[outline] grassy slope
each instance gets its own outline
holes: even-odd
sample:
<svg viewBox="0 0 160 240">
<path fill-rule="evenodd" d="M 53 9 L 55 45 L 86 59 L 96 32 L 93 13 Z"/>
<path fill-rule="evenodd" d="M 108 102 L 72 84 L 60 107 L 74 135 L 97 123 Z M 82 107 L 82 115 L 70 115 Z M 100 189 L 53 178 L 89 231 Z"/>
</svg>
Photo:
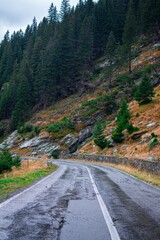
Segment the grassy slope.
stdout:
<svg viewBox="0 0 160 240">
<path fill-rule="evenodd" d="M 132 140 L 130 135 L 127 135 L 127 136 L 124 142 L 120 144 L 115 144 L 117 145 L 113 148 L 106 149 L 102 151 L 96 146 L 95 145 L 93 141 L 88 143 L 82 148 L 78 152 L 82 154 L 87 153 L 107 155 L 123 157 L 136 158 L 142 158 L 146 159 L 147 157 L 151 156 L 154 158 L 158 158 L 160 155 L 160 146 L 159 144 L 155 146 L 156 147 L 150 149 L 148 145 L 148 144 L 151 139 L 151 133 L 154 132 L 157 136 L 160 141 L 160 87 L 159 85 L 155 90 L 155 96 L 152 103 L 145 105 L 139 106 L 137 102 L 136 101 L 132 101 L 129 105 L 131 110 L 132 118 L 131 116 L 131 121 L 135 127 L 138 127 L 140 132 L 142 131 L 146 131 L 148 132 L 141 137 L 141 138 L 136 140 Z M 115 128 L 115 121 L 112 122 L 112 123 L 107 126 L 104 132 L 107 138 L 110 138 L 111 134 L 110 135 L 111 129 Z M 150 123 L 156 123 L 152 127 L 148 127 L 146 126 Z M 137 118 L 137 112 L 139 116 Z"/>
<path fill-rule="evenodd" d="M 38 162 L 30 161 L 26 161 L 22 163 L 22 167 L 19 169 L 14 169 L 12 172 L 3 174 L 4 175 L 0 175 L 0 201 L 6 198 L 12 193 L 19 189 L 26 187 L 37 180 L 50 174 L 57 169 L 55 165 L 49 168 L 47 167 L 45 162 L 43 161 L 36 161 Z"/>
</svg>

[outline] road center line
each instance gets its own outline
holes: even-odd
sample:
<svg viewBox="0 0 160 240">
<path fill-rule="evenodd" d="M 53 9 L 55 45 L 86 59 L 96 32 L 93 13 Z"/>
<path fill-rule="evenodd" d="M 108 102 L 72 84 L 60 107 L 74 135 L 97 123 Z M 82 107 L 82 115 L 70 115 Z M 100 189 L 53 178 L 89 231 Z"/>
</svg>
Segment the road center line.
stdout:
<svg viewBox="0 0 160 240">
<path fill-rule="evenodd" d="M 60 167 L 62 168 L 59 168 L 54 172 L 51 174 L 45 177 L 41 180 L 39 181 L 35 184 L 23 191 L 18 194 L 17 194 L 14 196 L 5 201 L 0 204 L 0 209 L 8 204 L 12 201 L 19 197 L 25 193 L 29 191 L 35 187 L 36 186 L 40 184 L 45 181 L 45 180 L 49 178 L 53 175 L 58 173 L 59 172 L 60 172 L 64 170 L 64 167 Z"/>
<path fill-rule="evenodd" d="M 110 215 L 108 210 L 99 192 L 95 182 L 90 171 L 88 167 L 86 167 L 90 178 L 91 180 L 92 185 L 96 195 L 98 201 L 104 217 L 106 223 L 111 236 L 111 239 L 114 240 L 120 240 L 120 238 L 116 229 Z"/>
</svg>

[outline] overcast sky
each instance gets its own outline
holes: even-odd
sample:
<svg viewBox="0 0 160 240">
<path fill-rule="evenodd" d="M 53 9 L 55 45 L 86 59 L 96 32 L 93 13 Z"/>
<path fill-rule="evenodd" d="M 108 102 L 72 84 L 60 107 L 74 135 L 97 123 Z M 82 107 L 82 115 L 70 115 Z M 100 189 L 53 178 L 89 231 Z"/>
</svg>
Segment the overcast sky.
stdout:
<svg viewBox="0 0 160 240">
<path fill-rule="evenodd" d="M 21 29 L 24 31 L 27 25 L 32 23 L 34 16 L 36 17 L 37 21 L 38 22 L 43 19 L 43 17 L 47 16 L 49 7 L 53 1 L 55 6 L 59 9 L 60 6 L 62 1 L 60 0 L 0 0 L 0 41 L 2 40 L 4 35 L 7 31 L 8 29 L 12 34 L 14 30 L 17 31 Z M 75 5 L 80 1 L 78 0 L 70 0 L 70 2 L 71 6 Z"/>
</svg>

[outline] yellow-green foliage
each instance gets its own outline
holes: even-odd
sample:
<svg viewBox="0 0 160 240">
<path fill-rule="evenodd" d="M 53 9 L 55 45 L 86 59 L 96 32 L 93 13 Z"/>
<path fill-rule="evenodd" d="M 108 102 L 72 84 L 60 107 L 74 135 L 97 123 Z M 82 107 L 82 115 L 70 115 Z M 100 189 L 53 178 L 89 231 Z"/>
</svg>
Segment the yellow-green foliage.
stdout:
<svg viewBox="0 0 160 240">
<path fill-rule="evenodd" d="M 47 126 L 47 130 L 51 135 L 53 139 L 56 139 L 64 137 L 64 136 L 73 131 L 74 131 L 74 127 L 72 123 L 69 119 L 65 118 L 64 119 L 58 122 L 50 124 Z"/>
</svg>

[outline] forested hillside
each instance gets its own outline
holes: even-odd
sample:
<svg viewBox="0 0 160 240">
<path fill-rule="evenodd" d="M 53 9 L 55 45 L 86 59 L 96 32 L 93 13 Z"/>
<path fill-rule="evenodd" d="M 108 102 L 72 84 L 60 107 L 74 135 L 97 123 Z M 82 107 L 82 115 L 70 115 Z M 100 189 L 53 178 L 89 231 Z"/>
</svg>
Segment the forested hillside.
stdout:
<svg viewBox="0 0 160 240">
<path fill-rule="evenodd" d="M 68 0 L 63 0 L 61 6 L 60 13 L 56 8 L 52 3 L 48 11 L 48 17 L 44 17 L 38 25 L 34 17 L 32 25 L 28 25 L 25 32 L 19 31 L 10 36 L 8 31 L 5 35 L 3 40 L 0 44 L 0 120 L 10 119 L 8 129 L 13 130 L 26 121 L 32 116 L 33 112 L 43 109 L 60 99 L 64 98 L 80 90 L 81 86 L 92 80 L 92 74 L 97 72 L 95 66 L 96 60 L 105 55 L 108 57 L 108 82 L 111 79 L 113 72 L 123 66 L 125 62 L 128 66 L 128 73 L 132 72 L 131 60 L 135 56 L 135 52 L 132 46 L 139 40 L 143 42 L 144 36 L 149 36 L 155 42 L 160 39 L 160 35 L 159 31 L 160 25 L 160 0 L 135 0 L 131 1 L 127 0 L 99 0 L 96 4 L 91 0 L 84 1 L 80 0 L 76 7 L 71 7 Z"/>
</svg>

